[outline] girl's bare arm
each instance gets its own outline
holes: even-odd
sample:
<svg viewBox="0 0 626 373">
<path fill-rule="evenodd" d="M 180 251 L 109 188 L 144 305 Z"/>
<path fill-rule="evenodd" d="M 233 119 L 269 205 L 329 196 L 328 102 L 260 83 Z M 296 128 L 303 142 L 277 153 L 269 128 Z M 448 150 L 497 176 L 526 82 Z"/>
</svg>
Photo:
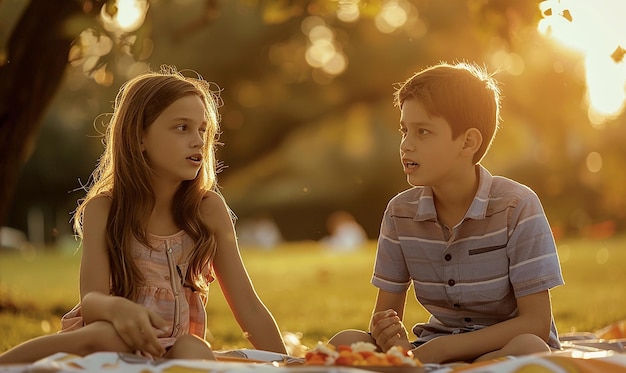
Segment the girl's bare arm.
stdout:
<svg viewBox="0 0 626 373">
<path fill-rule="evenodd" d="M 96 321 L 106 321 L 112 323 L 119 335 L 129 348 L 142 350 L 156 356 L 160 356 L 165 352 L 157 338 L 157 329 L 166 328 L 167 324 L 163 319 L 149 310 L 123 297 L 110 296 L 110 267 L 106 245 L 106 224 L 111 204 L 108 197 L 97 197 L 89 202 L 85 209 L 83 220 L 83 230 L 82 255 L 80 273 L 81 313 L 86 324 Z"/>
<path fill-rule="evenodd" d="M 217 251 L 214 258 L 213 267 L 225 297 L 232 311 L 235 318 L 254 347 L 258 349 L 282 353 L 286 353 L 285 345 L 276 322 L 271 314 L 256 293 L 242 260 L 236 239 L 234 227 L 224 200 L 217 193 L 210 193 L 204 201 L 202 207 L 203 217 L 206 223 L 214 233 L 217 241 Z"/>
</svg>

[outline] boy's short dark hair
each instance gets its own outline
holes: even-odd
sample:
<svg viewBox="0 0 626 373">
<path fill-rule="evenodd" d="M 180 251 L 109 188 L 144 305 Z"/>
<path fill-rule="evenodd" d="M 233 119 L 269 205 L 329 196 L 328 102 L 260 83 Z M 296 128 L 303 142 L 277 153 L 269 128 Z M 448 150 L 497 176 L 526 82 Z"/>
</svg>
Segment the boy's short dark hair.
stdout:
<svg viewBox="0 0 626 373">
<path fill-rule="evenodd" d="M 469 128 L 476 128 L 482 133 L 483 142 L 474 157 L 474 163 L 478 163 L 484 156 L 491 144 L 499 126 L 500 116 L 500 92 L 497 81 L 484 69 L 475 64 L 460 62 L 455 64 L 441 63 L 425 69 L 415 74 L 399 86 L 394 95 L 394 104 L 400 108 L 407 99 L 414 99 L 420 102 L 430 115 L 444 118 L 451 127 L 453 140 Z"/>
</svg>

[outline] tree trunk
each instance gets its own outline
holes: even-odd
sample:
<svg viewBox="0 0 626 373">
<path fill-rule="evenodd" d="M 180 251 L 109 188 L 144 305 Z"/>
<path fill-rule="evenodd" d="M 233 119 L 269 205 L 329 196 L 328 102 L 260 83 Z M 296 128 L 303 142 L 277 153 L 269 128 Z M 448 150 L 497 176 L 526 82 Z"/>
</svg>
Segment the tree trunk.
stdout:
<svg viewBox="0 0 626 373">
<path fill-rule="evenodd" d="M 5 223 L 16 183 L 22 166 L 31 154 L 42 119 L 47 107 L 61 83 L 68 60 L 68 55 L 71 43 L 77 35 L 72 35 L 66 26 L 69 19 L 82 13 L 79 2 L 63 0 L 39 0 L 30 2 L 12 33 L 8 44 L 7 61 L 0 69 L 0 174 L 2 178 L 0 185 L 0 227 Z"/>
</svg>

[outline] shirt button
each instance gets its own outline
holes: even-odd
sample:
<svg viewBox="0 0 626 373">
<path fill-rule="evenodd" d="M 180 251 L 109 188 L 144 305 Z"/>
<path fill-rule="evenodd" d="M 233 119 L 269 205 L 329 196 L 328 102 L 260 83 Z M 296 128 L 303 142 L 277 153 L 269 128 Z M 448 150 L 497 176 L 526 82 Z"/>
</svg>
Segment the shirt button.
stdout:
<svg viewBox="0 0 626 373">
<path fill-rule="evenodd" d="M 452 257 L 451 254 L 446 254 L 444 258 L 445 258 L 446 261 L 450 261 Z"/>
<path fill-rule="evenodd" d="M 467 317 L 463 320 L 465 320 L 465 322 L 470 322 L 473 320 L 471 318 Z"/>
<path fill-rule="evenodd" d="M 455 284 L 455 280 L 451 279 L 449 280 L 448 281 L 448 285 L 450 286 L 454 286 Z"/>
<path fill-rule="evenodd" d="M 164 276 L 165 281 L 166 280 L 169 280 L 170 279 L 169 275 L 168 275 Z"/>
</svg>

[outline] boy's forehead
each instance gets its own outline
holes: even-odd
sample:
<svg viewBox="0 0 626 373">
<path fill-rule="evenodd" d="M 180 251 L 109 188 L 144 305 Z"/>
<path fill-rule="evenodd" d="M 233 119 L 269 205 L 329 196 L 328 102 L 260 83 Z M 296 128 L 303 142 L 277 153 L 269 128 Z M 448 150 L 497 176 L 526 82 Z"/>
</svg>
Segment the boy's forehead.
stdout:
<svg viewBox="0 0 626 373">
<path fill-rule="evenodd" d="M 426 109 L 422 102 L 414 98 L 411 98 L 404 101 L 401 107 L 401 118 L 408 117 L 420 116 L 430 118 L 430 113 Z"/>
</svg>

